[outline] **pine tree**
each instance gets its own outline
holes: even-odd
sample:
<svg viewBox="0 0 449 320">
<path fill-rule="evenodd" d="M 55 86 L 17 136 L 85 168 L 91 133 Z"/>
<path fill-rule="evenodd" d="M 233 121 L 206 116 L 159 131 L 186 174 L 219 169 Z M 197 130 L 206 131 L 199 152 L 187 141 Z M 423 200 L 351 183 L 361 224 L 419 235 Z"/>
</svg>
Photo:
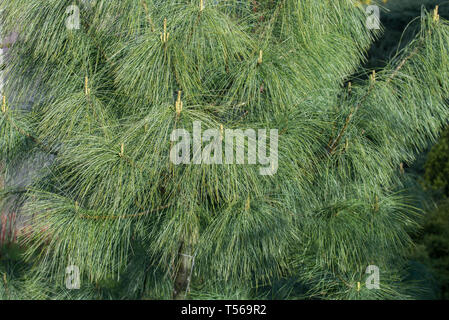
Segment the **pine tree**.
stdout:
<svg viewBox="0 0 449 320">
<path fill-rule="evenodd" d="M 3 210 L 14 207 L 28 220 L 17 236 L 25 254 L 13 254 L 11 248 L 3 250 L 1 266 L 0 297 L 65 298 L 178 298 L 282 298 L 367 299 L 412 298 L 413 288 L 404 279 L 411 240 L 408 232 L 416 228 L 420 213 L 400 191 L 404 187 L 400 164 L 413 161 L 415 154 L 436 139 L 449 113 L 445 100 L 449 85 L 449 26 L 436 9 L 415 20 L 422 25 L 417 37 L 391 60 L 383 70 L 359 72 L 377 32 L 367 28 L 365 8 L 356 0 L 284 0 L 276 1 L 148 0 L 94 1 L 52 0 L 1 0 L 4 35 L 15 30 L 20 36 L 10 50 L 5 69 L 5 82 L 0 120 L 0 153 L 5 183 L 1 195 Z M 257 164 L 173 164 L 170 158 L 172 131 L 181 127 L 191 133 L 194 121 L 200 121 L 204 129 L 278 129 L 278 169 L 274 175 L 261 175 Z M 20 183 L 11 178 L 28 159 L 42 159 L 42 168 Z M 80 290 L 66 290 L 65 281 L 67 266 L 78 266 L 81 277 Z M 370 288 L 365 282 L 368 265 L 380 268 L 379 289 Z"/>
</svg>

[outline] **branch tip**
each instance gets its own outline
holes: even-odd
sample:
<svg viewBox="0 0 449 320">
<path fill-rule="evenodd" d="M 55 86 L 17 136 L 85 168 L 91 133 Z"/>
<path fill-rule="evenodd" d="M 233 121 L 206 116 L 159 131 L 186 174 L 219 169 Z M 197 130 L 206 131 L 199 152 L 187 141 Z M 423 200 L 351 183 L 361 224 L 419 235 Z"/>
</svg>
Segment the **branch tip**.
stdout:
<svg viewBox="0 0 449 320">
<path fill-rule="evenodd" d="M 263 60 L 263 50 L 260 50 L 259 53 L 258 61 L 257 62 L 259 65 L 262 64 Z"/>
<path fill-rule="evenodd" d="M 180 89 L 178 92 L 177 100 L 175 104 L 175 105 L 177 116 L 179 116 L 181 112 L 183 107 L 183 103 L 181 99 L 182 92 Z"/>
<path fill-rule="evenodd" d="M 439 21 L 439 15 L 438 13 L 439 5 L 436 5 L 436 6 L 433 13 L 433 21 Z"/>
<path fill-rule="evenodd" d="M 2 113 L 6 113 L 7 109 L 6 100 L 6 96 L 3 95 L 2 102 L 2 108 L 1 106 Z"/>
</svg>

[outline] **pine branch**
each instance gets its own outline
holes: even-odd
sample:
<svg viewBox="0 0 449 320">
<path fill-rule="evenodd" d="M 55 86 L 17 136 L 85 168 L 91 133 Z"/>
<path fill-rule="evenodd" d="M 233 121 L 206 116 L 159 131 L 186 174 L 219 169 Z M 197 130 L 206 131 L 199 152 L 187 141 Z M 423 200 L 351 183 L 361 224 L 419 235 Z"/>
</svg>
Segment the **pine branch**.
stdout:
<svg viewBox="0 0 449 320">
<path fill-rule="evenodd" d="M 374 81 L 371 82 L 368 90 L 365 95 L 361 99 L 361 100 L 346 118 L 345 123 L 342 129 L 338 135 L 328 147 L 327 149 L 329 154 L 333 154 L 335 151 L 338 145 L 349 125 L 354 115 L 359 109 L 369 96 L 373 90 L 374 85 Z M 419 46 L 416 46 L 412 52 L 403 59 L 401 61 L 386 81 L 387 84 L 391 82 L 399 72 L 406 63 L 409 60 L 418 53 Z"/>
<path fill-rule="evenodd" d="M 58 153 L 57 151 L 54 151 L 37 138 L 34 136 L 30 134 L 17 125 L 14 121 L 9 115 L 7 111 L 4 114 L 5 118 L 11 123 L 14 128 L 24 136 L 30 139 L 31 140 L 43 150 L 50 154 L 55 155 L 59 154 Z"/>
<path fill-rule="evenodd" d="M 411 58 L 418 53 L 418 51 L 419 47 L 417 45 L 412 52 L 401 61 L 387 80 L 387 81 L 385 82 L 390 83 L 393 79 L 398 73 L 401 69 L 406 63 Z"/>
<path fill-rule="evenodd" d="M 374 84 L 375 78 L 371 80 L 370 85 L 367 91 L 355 108 L 352 109 L 350 113 L 347 117 L 345 121 L 345 123 L 343 127 L 336 138 L 332 143 L 332 144 L 328 145 L 328 153 L 332 155 L 336 149 L 339 144 L 340 141 L 343 136 L 348 128 L 351 121 L 353 117 L 366 100 L 369 96 L 373 90 L 374 86 Z"/>
</svg>

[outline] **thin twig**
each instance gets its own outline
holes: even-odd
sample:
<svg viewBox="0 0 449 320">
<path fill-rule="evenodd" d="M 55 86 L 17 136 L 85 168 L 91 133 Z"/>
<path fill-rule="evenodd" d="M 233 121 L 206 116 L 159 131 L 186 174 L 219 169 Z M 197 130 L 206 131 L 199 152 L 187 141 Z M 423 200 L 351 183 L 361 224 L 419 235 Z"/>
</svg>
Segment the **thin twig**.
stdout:
<svg viewBox="0 0 449 320">
<path fill-rule="evenodd" d="M 345 281 L 338 273 L 337 276 L 344 284 L 350 288 L 353 288 L 352 284 L 351 286 L 347 281 Z"/>
<path fill-rule="evenodd" d="M 387 80 L 386 82 L 389 83 L 397 74 L 400 70 L 405 64 L 408 60 L 412 58 L 418 51 L 418 47 L 417 47 L 406 57 L 405 57 L 395 69 L 394 71 Z"/>
<path fill-rule="evenodd" d="M 110 220 L 126 218 L 133 218 L 143 216 L 153 212 L 160 211 L 169 207 L 173 205 L 172 204 L 168 204 L 168 205 L 161 206 L 157 208 L 136 214 L 125 215 L 119 216 L 98 216 L 80 215 L 79 217 L 84 219 L 101 220 L 101 219 L 106 220 Z"/>
<path fill-rule="evenodd" d="M 346 119 L 344 126 L 335 140 L 328 147 L 328 152 L 332 155 L 341 139 L 346 131 L 354 115 L 365 101 L 368 97 L 372 91 L 374 82 L 372 82 L 366 94 L 363 96 L 361 101 L 357 105 L 351 112 Z M 418 47 L 416 47 L 408 56 L 403 59 L 395 69 L 386 82 L 387 84 L 391 82 L 408 60 L 412 58 L 418 51 Z"/>
<path fill-rule="evenodd" d="M 147 19 L 150 24 L 151 27 L 151 31 L 154 32 L 155 30 L 155 26 L 151 18 L 148 7 L 144 0 L 141 0 L 141 3 L 144 9 Z"/>
<path fill-rule="evenodd" d="M 361 100 L 356 106 L 350 113 L 347 117 L 345 121 L 345 125 L 344 126 L 340 132 L 337 137 L 329 147 L 328 145 L 328 150 L 329 154 L 333 154 L 341 139 L 349 126 L 349 124 L 351 121 L 354 115 L 365 101 L 371 93 L 374 86 L 374 82 L 371 82 L 370 86 L 368 90 Z"/>
</svg>

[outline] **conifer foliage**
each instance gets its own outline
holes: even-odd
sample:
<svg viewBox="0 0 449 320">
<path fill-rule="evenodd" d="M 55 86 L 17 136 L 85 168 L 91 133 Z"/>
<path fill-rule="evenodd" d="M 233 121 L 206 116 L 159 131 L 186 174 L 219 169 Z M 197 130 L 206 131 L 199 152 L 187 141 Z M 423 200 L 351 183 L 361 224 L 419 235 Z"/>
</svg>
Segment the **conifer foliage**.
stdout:
<svg viewBox="0 0 449 320">
<path fill-rule="evenodd" d="M 412 243 L 407 233 L 416 227 L 418 213 L 398 191 L 402 188 L 401 163 L 412 161 L 416 153 L 437 137 L 449 113 L 445 100 L 449 87 L 449 24 L 434 11 L 422 13 L 420 34 L 381 71 L 355 75 L 377 33 L 367 28 L 365 8 L 355 0 L 261 0 L 257 1 L 167 0 L 74 1 L 70 0 L 9 0 L 0 2 L 4 35 L 15 30 L 20 36 L 8 52 L 0 124 L 0 157 L 5 182 L 0 199 L 4 213 L 13 208 L 26 220 L 16 236 L 24 254 L 13 254 L 11 249 L 0 250 L 0 298 L 157 298 L 283 298 L 368 299 L 411 298 L 413 290 L 404 280 L 407 251 Z M 261 176 L 258 164 L 174 164 L 170 160 L 172 130 L 183 128 L 191 133 L 195 120 L 205 128 L 226 129 L 266 128 L 279 130 L 277 173 Z M 30 158 L 44 158 L 42 168 L 19 184 L 12 177 L 22 162 Z M 67 266 L 80 268 L 80 289 L 69 290 L 66 286 Z M 367 266 L 376 266 L 380 271 L 379 286 L 374 288 L 365 282 Z"/>
</svg>

